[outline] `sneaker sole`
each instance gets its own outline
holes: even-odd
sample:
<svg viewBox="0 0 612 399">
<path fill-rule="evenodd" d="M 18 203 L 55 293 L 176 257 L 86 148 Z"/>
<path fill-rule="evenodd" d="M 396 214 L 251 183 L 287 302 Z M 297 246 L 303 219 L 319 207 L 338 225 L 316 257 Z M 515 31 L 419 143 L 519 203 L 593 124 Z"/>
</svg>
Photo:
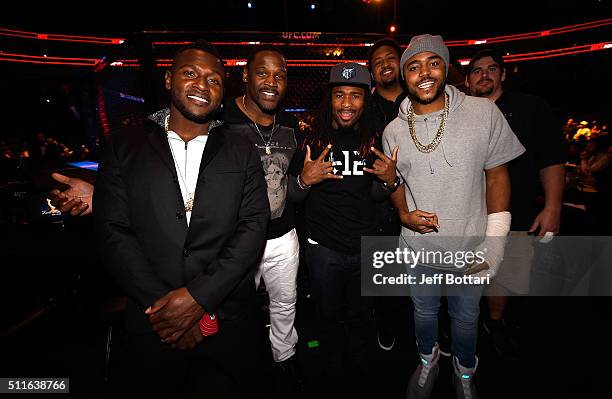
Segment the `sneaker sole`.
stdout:
<svg viewBox="0 0 612 399">
<path fill-rule="evenodd" d="M 385 346 L 381 343 L 379 334 L 378 336 L 377 334 L 377 339 L 379 347 L 383 350 L 388 351 L 392 350 L 394 346 L 395 342 L 395 339 L 393 339 L 393 343 L 389 346 Z"/>
<path fill-rule="evenodd" d="M 448 352 L 441 349 L 439 349 L 439 353 L 440 355 L 445 357 L 449 357 L 451 356 L 451 352 L 449 350 Z"/>
</svg>

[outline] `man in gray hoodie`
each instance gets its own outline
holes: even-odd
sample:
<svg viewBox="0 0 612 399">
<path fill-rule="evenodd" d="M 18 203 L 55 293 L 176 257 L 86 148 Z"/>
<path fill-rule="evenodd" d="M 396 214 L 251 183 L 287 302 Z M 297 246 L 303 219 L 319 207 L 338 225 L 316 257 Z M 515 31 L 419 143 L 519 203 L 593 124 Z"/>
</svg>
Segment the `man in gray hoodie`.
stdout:
<svg viewBox="0 0 612 399">
<path fill-rule="evenodd" d="M 436 270 L 459 276 L 466 274 L 481 277 L 493 276 L 501 261 L 506 237 L 510 226 L 510 184 L 506 163 L 522 154 L 525 150 L 494 103 L 485 99 L 467 96 L 452 86 L 446 84 L 450 55 L 441 37 L 426 35 L 414 36 L 401 58 L 400 66 L 408 91 L 408 97 L 401 103 L 398 117 L 386 127 L 383 137 L 383 148 L 388 155 L 398 146 L 397 170 L 403 184 L 391 197 L 402 223 L 401 240 L 408 248 L 443 251 L 469 247 L 484 254 L 484 260 L 461 269 L 453 265 L 424 261 L 413 267 L 412 272 L 426 277 L 433 276 Z M 457 398 L 477 397 L 472 379 L 477 367 L 476 346 L 480 293 L 477 289 L 478 294 L 448 296 L 448 307 L 451 323 L 454 376 Z M 421 362 L 412 376 L 408 388 L 408 398 L 429 398 L 437 376 L 439 352 L 437 342 L 440 294 L 423 286 L 412 285 L 411 295 L 415 308 L 415 331 Z M 451 241 L 462 245 L 450 245 Z"/>
</svg>

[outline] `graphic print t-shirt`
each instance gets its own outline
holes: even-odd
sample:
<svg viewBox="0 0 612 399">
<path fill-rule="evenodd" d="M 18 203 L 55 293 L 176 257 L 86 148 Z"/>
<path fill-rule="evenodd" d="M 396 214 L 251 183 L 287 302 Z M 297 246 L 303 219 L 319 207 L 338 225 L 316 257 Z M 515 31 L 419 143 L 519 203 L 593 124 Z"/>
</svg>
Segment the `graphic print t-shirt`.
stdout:
<svg viewBox="0 0 612 399">
<path fill-rule="evenodd" d="M 282 111 L 277 114 L 275 124 L 267 126 L 256 125 L 239 109 L 235 99 L 231 99 L 225 103 L 223 118 L 229 131 L 241 135 L 255 145 L 260 155 L 267 185 L 271 214 L 271 220 L 268 227 L 267 239 L 279 238 L 295 227 L 294 205 L 287 198 L 288 179 L 287 172 L 297 147 L 296 136 L 299 128 L 297 120 L 292 116 Z M 266 143 L 269 143 L 270 155 L 266 151 Z"/>
<path fill-rule="evenodd" d="M 334 174 L 343 176 L 343 180 L 327 180 L 315 185 L 310 190 L 305 205 L 305 217 L 309 238 L 326 247 L 336 251 L 351 254 L 359 253 L 361 246 L 361 236 L 376 235 L 378 217 L 372 196 L 372 185 L 374 180 L 372 175 L 363 171 L 365 161 L 359 152 L 360 142 L 359 134 L 354 129 L 340 129 L 334 131 L 335 143 L 326 160 L 332 160 Z M 304 152 L 300 151 L 296 157 L 296 163 L 303 162 Z M 313 150 L 312 159 L 319 155 L 320 151 Z"/>
</svg>

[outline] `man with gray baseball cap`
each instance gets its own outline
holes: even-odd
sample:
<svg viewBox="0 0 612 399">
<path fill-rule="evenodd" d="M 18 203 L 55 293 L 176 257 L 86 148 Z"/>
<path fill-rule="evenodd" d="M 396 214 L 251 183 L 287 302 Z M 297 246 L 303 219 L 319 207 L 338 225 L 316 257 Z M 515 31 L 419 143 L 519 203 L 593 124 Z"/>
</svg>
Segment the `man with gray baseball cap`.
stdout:
<svg viewBox="0 0 612 399">
<path fill-rule="evenodd" d="M 361 264 L 361 236 L 376 235 L 379 220 L 374 202 L 385 199 L 400 184 L 396 178 L 394 156 L 387 157 L 380 150 L 380 136 L 383 128 L 377 126 L 370 104 L 370 74 L 365 66 L 355 63 L 344 63 L 331 67 L 327 90 L 313 125 L 312 132 L 307 133 L 302 153 L 303 167 L 295 177 L 296 185 L 290 185 L 290 199 L 305 201 L 304 220 L 308 238 L 304 246 L 310 281 L 311 293 L 321 329 L 320 338 L 324 370 L 322 395 L 331 396 L 333 392 L 343 397 L 353 394 L 360 397 L 371 388 L 367 343 L 373 332 L 371 305 L 370 298 L 360 296 Z M 368 161 L 380 157 L 370 165 Z M 351 370 L 342 365 L 351 364 Z"/>
<path fill-rule="evenodd" d="M 441 37 L 426 34 L 413 37 L 401 58 L 401 70 L 409 96 L 401 103 L 398 117 L 387 126 L 383 135 L 383 149 L 388 156 L 398 146 L 397 167 L 402 184 L 390 197 L 402 222 L 401 243 L 414 251 L 440 251 L 453 250 L 442 237 L 458 237 L 473 250 L 484 252 L 484 261 L 461 268 L 449 263 L 421 262 L 411 270 L 417 281 L 442 273 L 456 278 L 469 274 L 484 279 L 475 282 L 487 283 L 487 277 L 495 274 L 503 256 L 505 239 L 510 227 L 510 184 L 506 163 L 522 154 L 525 150 L 494 103 L 485 99 L 467 96 L 446 82 L 449 65 L 449 52 Z M 448 310 L 451 321 L 453 364 L 454 368 L 453 379 L 458 398 L 477 398 L 473 378 L 477 367 L 476 346 L 481 284 L 459 287 L 470 294 L 448 296 Z M 411 295 L 414 305 L 415 334 L 421 361 L 408 384 L 408 398 L 429 398 L 438 373 L 438 311 L 440 304 L 440 290 L 422 285 L 411 285 Z"/>
</svg>

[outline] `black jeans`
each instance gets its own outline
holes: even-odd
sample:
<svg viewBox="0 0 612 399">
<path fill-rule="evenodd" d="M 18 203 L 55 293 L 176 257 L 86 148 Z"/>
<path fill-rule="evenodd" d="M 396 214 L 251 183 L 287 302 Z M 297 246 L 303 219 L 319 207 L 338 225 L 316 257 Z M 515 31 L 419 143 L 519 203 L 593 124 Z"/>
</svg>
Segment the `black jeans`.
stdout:
<svg viewBox="0 0 612 399">
<path fill-rule="evenodd" d="M 372 299 L 361 296 L 360 267 L 360 254 L 346 254 L 335 251 L 318 244 L 307 243 L 306 256 L 310 278 L 311 293 L 316 309 L 320 330 L 320 336 L 325 378 L 338 385 L 343 378 L 347 384 L 356 388 L 370 378 L 368 367 L 368 345 L 373 336 Z M 348 368 L 343 365 L 344 360 L 348 361 Z M 349 373 L 343 373 L 344 369 Z"/>
</svg>

